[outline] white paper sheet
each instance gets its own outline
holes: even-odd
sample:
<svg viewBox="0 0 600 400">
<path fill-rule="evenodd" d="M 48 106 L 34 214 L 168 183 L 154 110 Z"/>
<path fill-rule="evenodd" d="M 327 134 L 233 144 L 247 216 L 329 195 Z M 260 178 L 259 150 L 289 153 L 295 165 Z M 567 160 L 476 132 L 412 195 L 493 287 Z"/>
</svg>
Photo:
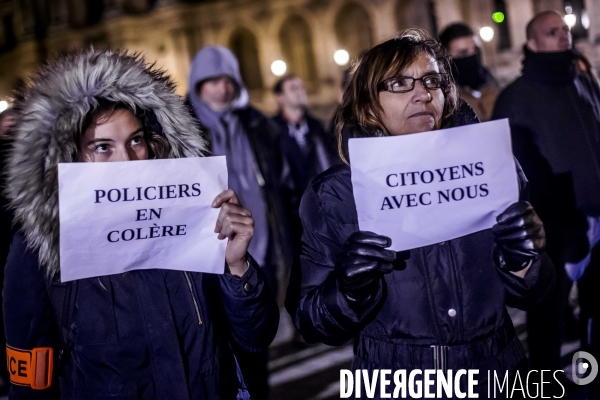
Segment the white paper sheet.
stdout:
<svg viewBox="0 0 600 400">
<path fill-rule="evenodd" d="M 518 200 L 518 182 L 515 164 L 511 149 L 510 131 L 508 119 L 416 134 L 392 137 L 350 139 L 349 144 L 353 190 L 361 230 L 374 232 L 392 238 L 392 250 L 402 251 L 445 241 L 490 228 L 496 223 L 496 217 L 510 205 Z"/>
<path fill-rule="evenodd" d="M 156 268 L 215 273 L 224 273 L 226 240 L 219 241 L 214 231 L 219 209 L 210 208 L 214 198 L 227 187 L 227 170 L 225 156 L 175 159 L 96 163 L 59 163 L 60 260 L 62 282 L 79 279 L 120 273 L 132 270 Z"/>
</svg>

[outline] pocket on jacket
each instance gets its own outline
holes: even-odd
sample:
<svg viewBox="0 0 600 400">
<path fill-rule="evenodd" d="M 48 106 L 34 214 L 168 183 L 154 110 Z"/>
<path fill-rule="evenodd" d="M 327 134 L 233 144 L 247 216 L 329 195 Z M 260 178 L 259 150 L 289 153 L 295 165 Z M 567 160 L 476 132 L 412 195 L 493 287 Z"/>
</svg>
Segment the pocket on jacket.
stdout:
<svg viewBox="0 0 600 400">
<path fill-rule="evenodd" d="M 98 278 L 90 278 L 80 281 L 77 294 L 73 320 L 71 326 L 72 341 L 77 345 L 93 345 L 117 343 L 117 332 L 116 319 L 113 300 L 114 296 L 113 289 L 110 277 L 100 277 Z"/>
</svg>

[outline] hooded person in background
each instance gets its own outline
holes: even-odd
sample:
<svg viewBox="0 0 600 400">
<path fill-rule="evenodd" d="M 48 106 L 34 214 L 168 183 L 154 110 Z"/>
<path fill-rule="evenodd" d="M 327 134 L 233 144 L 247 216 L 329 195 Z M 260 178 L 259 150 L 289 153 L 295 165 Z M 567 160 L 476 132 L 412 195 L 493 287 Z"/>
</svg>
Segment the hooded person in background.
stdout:
<svg viewBox="0 0 600 400">
<path fill-rule="evenodd" d="M 600 216 L 600 91 L 587 62 L 573 47 L 570 30 L 558 12 L 550 10 L 536 14 L 527 26 L 522 75 L 504 89 L 497 101 L 493 119 L 509 118 L 512 135 L 513 151 L 531 182 L 531 202 L 544 222 L 547 234 L 548 252 L 557 270 L 557 285 L 551 297 L 528 313 L 528 338 L 531 361 L 533 369 L 561 369 L 560 356 L 564 314 L 571 282 L 566 273 L 565 266 L 585 258 L 589 248 L 586 217 L 594 224 Z M 600 305 L 598 286 L 600 282 L 598 250 L 594 249 L 591 263 L 579 283 L 580 319 L 587 334 L 581 339 L 584 347 L 598 359 L 598 329 Z"/>
<path fill-rule="evenodd" d="M 238 195 L 243 204 L 251 211 L 255 222 L 253 239 L 248 249 L 266 272 L 273 292 L 277 292 L 278 276 L 284 278 L 291 263 L 291 240 L 288 227 L 290 204 L 299 203 L 293 200 L 294 190 L 289 167 L 281 153 L 280 137 L 276 126 L 259 111 L 248 105 L 249 97 L 240 74 L 238 61 L 233 53 L 224 47 L 208 46 L 199 51 L 193 60 L 189 80 L 189 101 L 201 125 L 206 128 L 213 155 L 226 155 L 227 159 L 229 185 Z M 253 399 L 268 398 L 267 369 L 268 354 L 265 350 L 259 360 L 252 354 L 238 358 Z"/>
<path fill-rule="evenodd" d="M 19 228 L 13 239 L 5 270 L 3 305 L 9 369 L 12 383 L 9 398 L 14 399 L 237 399 L 242 381 L 237 373 L 234 352 L 260 352 L 267 348 L 276 334 L 279 312 L 262 271 L 247 251 L 253 230 L 250 212 L 242 207 L 233 191 L 227 189 L 215 198 L 212 206 L 220 209 L 214 230 L 221 240 L 227 238 L 225 261 L 216 266 L 224 272 L 220 275 L 181 271 L 177 265 L 147 264 L 147 269 L 61 282 L 58 164 L 64 163 L 99 162 L 125 162 L 169 158 L 200 157 L 206 153 L 206 144 L 182 100 L 174 91 L 174 85 L 164 73 L 147 65 L 142 57 L 122 52 L 88 50 L 62 57 L 47 64 L 34 76 L 17 105 L 17 123 L 9 159 L 6 189 Z M 207 263 L 202 253 L 196 255 L 198 263 Z"/>
<path fill-rule="evenodd" d="M 460 97 L 466 101 L 475 111 L 481 121 L 488 121 L 491 117 L 496 99 L 499 93 L 498 85 L 489 71 L 483 65 L 479 39 L 468 25 L 461 23 L 454 23 L 445 28 L 439 35 L 439 40 L 451 58 L 452 66 L 452 73 L 458 85 Z"/>
</svg>

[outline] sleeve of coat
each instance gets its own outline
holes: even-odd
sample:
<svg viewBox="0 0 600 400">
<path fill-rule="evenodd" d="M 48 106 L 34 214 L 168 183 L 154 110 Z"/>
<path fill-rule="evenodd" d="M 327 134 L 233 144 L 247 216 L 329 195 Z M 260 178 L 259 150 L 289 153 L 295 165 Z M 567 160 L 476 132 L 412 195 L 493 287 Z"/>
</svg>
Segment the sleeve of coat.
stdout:
<svg viewBox="0 0 600 400">
<path fill-rule="evenodd" d="M 279 322 L 279 308 L 266 282 L 266 277 L 254 259 L 248 254 L 249 268 L 244 275 L 240 277 L 226 273 L 220 276 L 223 304 L 224 310 L 228 320 L 232 338 L 237 346 L 246 352 L 258 352 L 267 348 L 273 340 L 276 334 Z"/>
<path fill-rule="evenodd" d="M 294 323 L 308 343 L 320 342 L 331 345 L 343 344 L 355 336 L 376 312 L 384 297 L 384 289 L 382 284 L 377 294 L 363 310 L 356 310 L 351 308 L 339 289 L 334 275 L 335 261 L 342 250 L 342 244 L 337 241 L 327 221 L 327 212 L 321 207 L 319 199 L 312 186 L 308 186 L 302 200 L 300 211 L 303 228 L 301 255 L 294 264 L 286 298 L 286 307 Z"/>
<path fill-rule="evenodd" d="M 544 252 L 541 256 L 535 259 L 524 277 L 521 278 L 507 271 L 497 268 L 499 275 L 505 286 L 507 297 L 507 306 L 525 310 L 537 303 L 550 291 L 554 284 L 555 276 L 555 271 L 554 266 L 548 255 Z M 519 182 L 520 200 L 528 200 L 529 194 L 528 182 L 518 161 L 515 160 Z"/>
<path fill-rule="evenodd" d="M 45 282 L 43 270 L 39 268 L 37 255 L 26 248 L 24 237 L 21 232 L 17 232 L 13 239 L 5 268 L 5 275 L 3 293 L 4 326 L 6 335 L 7 346 L 17 349 L 26 350 L 43 347 L 51 347 L 54 351 L 54 361 L 53 381 L 50 389 L 40 390 L 35 390 L 28 386 L 10 384 L 9 399 L 60 399 L 56 365 L 59 342 L 53 313 Z M 8 359 L 9 373 L 19 373 L 16 363 Z"/>
</svg>

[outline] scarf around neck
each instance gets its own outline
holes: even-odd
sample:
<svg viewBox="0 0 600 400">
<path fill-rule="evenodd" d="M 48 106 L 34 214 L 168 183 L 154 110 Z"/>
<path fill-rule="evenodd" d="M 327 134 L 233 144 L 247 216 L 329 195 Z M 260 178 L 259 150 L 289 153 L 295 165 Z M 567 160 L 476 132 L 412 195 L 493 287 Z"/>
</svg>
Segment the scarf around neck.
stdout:
<svg viewBox="0 0 600 400">
<path fill-rule="evenodd" d="M 574 50 L 570 50 L 559 52 L 533 52 L 525 46 L 524 49 L 525 57 L 522 64 L 523 64 L 522 74 L 525 79 L 552 86 L 564 85 L 573 81 L 576 72 L 574 62 L 577 58 L 577 54 Z"/>
</svg>

